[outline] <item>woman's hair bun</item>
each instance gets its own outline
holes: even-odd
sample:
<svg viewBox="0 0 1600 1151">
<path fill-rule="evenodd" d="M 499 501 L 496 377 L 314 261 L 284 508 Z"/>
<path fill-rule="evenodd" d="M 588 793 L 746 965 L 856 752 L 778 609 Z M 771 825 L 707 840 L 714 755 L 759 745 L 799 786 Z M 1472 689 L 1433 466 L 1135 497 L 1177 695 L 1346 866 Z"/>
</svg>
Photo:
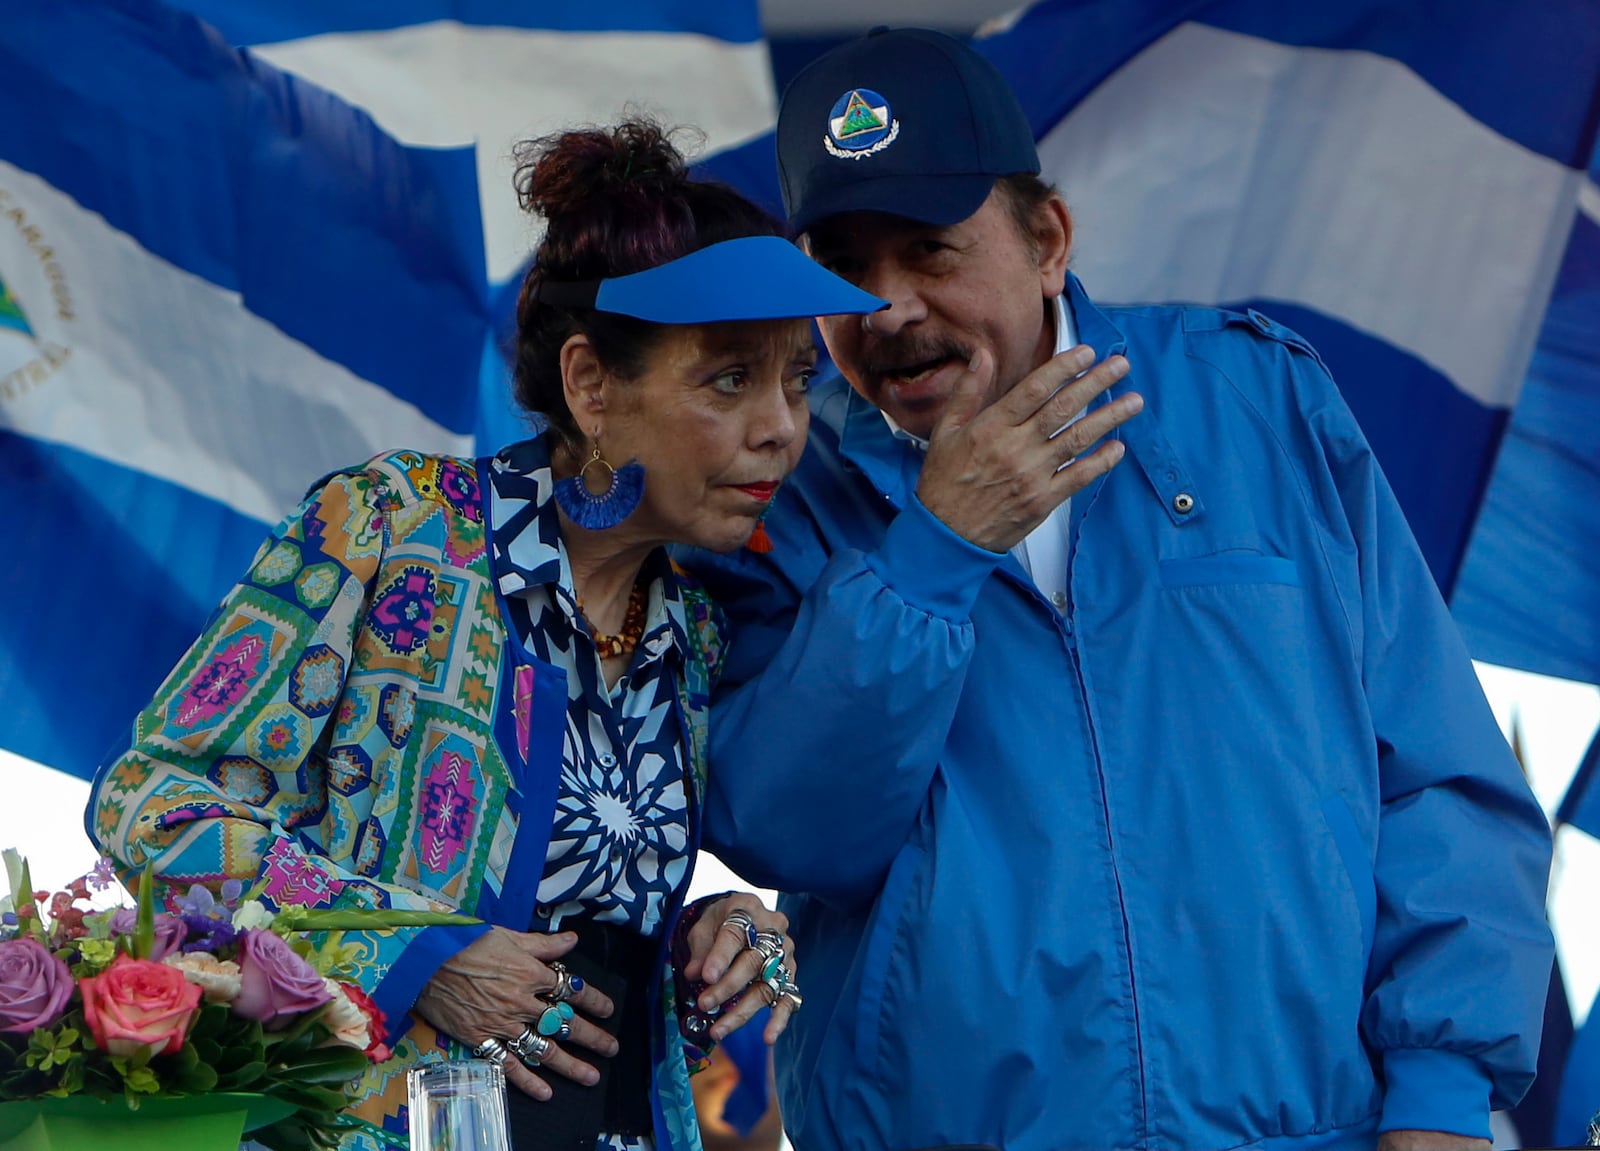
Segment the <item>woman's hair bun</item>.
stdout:
<svg viewBox="0 0 1600 1151">
<path fill-rule="evenodd" d="M 516 187 L 523 209 L 542 215 L 548 224 L 524 278 L 518 300 L 514 384 L 517 399 L 527 410 L 539 413 L 569 442 L 581 444 L 583 435 L 565 401 L 560 350 L 573 335 L 584 334 L 608 369 L 622 378 L 634 378 L 644 370 L 647 355 L 659 333 L 646 321 L 581 307 L 557 305 L 539 299 L 543 283 L 573 283 L 627 275 L 663 264 L 702 247 L 741 237 L 782 235 L 782 225 L 765 210 L 725 184 L 692 179 L 684 157 L 666 129 L 647 117 L 631 116 L 613 127 L 576 129 L 524 142 L 516 148 Z"/>
<path fill-rule="evenodd" d="M 690 179 L 685 159 L 664 128 L 649 119 L 628 119 L 613 127 L 572 130 L 520 143 L 516 150 L 516 187 L 522 207 L 553 222 L 572 216 L 585 216 L 621 206 L 617 203 L 669 194 Z"/>
</svg>

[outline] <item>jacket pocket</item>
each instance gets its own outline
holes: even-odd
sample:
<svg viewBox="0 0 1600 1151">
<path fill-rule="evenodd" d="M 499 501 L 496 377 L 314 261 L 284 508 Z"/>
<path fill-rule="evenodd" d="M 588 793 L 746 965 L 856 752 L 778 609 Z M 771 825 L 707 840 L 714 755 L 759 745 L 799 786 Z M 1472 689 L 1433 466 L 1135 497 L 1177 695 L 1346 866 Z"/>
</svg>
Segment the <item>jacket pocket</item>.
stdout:
<svg viewBox="0 0 1600 1151">
<path fill-rule="evenodd" d="M 1166 588 L 1180 588 L 1206 585 L 1256 583 L 1300 587 L 1300 579 L 1295 561 L 1287 557 L 1256 555 L 1213 555 L 1198 557 L 1161 560 L 1159 565 L 1161 582 Z"/>
<path fill-rule="evenodd" d="M 856 1025 L 856 1047 L 858 1063 L 875 1065 L 881 1013 L 890 963 L 905 905 L 914 880 L 921 868 L 925 853 L 922 847 L 907 843 L 897 854 L 886 877 L 868 933 L 861 977 Z"/>
<path fill-rule="evenodd" d="M 1360 915 L 1364 959 L 1370 959 L 1375 936 L 1376 906 L 1375 876 L 1354 818 L 1342 795 L 1333 795 L 1323 801 L 1323 814 L 1350 881 Z"/>
</svg>

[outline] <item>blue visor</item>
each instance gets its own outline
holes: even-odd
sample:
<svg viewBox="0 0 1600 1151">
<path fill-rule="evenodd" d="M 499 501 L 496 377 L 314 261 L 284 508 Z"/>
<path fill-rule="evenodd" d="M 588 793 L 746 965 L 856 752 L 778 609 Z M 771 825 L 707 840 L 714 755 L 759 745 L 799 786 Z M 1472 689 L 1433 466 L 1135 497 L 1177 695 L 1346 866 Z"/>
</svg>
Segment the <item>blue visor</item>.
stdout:
<svg viewBox="0 0 1600 1151">
<path fill-rule="evenodd" d="M 789 241 L 777 236 L 753 236 L 714 244 L 653 268 L 619 277 L 579 282 L 546 282 L 539 287 L 539 300 L 556 306 L 585 307 L 663 324 L 692 324 L 731 321 L 791 319 L 840 314 L 867 314 L 888 307 L 887 302 L 865 292 L 819 266 Z"/>
</svg>

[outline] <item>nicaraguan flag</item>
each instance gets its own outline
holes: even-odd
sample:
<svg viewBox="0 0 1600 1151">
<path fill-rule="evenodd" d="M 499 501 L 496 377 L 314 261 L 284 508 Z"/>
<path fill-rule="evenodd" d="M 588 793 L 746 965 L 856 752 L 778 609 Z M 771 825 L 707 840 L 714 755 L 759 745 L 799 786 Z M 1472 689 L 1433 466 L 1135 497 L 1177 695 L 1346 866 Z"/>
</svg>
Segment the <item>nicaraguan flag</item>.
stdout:
<svg viewBox="0 0 1600 1151">
<path fill-rule="evenodd" d="M 1093 295 L 1106 302 L 1189 301 L 1259 309 L 1304 334 L 1320 350 L 1373 445 L 1443 590 L 1451 592 L 1509 414 L 1517 401 L 1586 185 L 1600 81 L 1600 9 L 1584 0 L 1511 7 L 1485 0 L 1348 0 L 1310 5 L 1251 0 L 1135 5 L 1062 1 L 1036 5 L 981 46 L 1012 80 L 1035 125 L 1046 175 L 1058 183 L 1075 215 L 1075 266 Z"/>
<path fill-rule="evenodd" d="M 322 473 L 398 446 L 467 453 L 523 434 L 509 407 L 494 320 L 511 276 L 536 239 L 512 194 L 510 156 L 515 140 L 582 122 L 609 122 L 630 105 L 703 128 L 710 148 L 769 130 L 775 105 L 753 2 L 529 4 L 477 0 L 380 5 L 276 0 L 196 0 L 185 13 L 149 0 L 22 0 L 8 6 L 0 51 L 0 373 L 0 580 L 8 605 L 0 621 L 0 746 L 75 774 L 89 775 L 246 565 L 265 531 Z"/>
</svg>

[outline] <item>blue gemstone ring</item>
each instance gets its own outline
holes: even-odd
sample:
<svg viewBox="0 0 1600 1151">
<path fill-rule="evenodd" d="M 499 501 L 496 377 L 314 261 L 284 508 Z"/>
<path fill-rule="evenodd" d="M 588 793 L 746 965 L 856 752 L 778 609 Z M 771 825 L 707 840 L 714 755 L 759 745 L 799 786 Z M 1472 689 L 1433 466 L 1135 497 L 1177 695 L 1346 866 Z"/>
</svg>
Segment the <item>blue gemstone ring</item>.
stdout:
<svg viewBox="0 0 1600 1151">
<path fill-rule="evenodd" d="M 557 978 L 556 984 L 546 998 L 553 1002 L 563 1002 L 569 999 L 575 994 L 582 991 L 586 985 L 582 977 L 572 974 L 562 961 L 554 961 L 549 965 L 556 974 Z"/>
<path fill-rule="evenodd" d="M 731 930 L 739 938 L 745 940 L 749 947 L 756 930 L 753 920 L 749 913 L 741 908 L 736 908 L 728 913 L 722 924 L 722 928 Z"/>
</svg>

